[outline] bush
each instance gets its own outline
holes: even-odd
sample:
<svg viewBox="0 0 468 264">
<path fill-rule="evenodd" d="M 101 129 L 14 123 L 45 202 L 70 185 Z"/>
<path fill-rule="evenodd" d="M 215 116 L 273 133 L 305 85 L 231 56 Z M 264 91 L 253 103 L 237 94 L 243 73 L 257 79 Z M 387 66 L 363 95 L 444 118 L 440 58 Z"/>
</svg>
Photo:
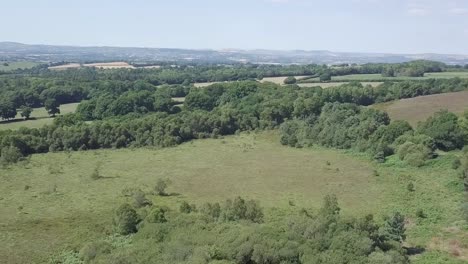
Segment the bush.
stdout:
<svg viewBox="0 0 468 264">
<path fill-rule="evenodd" d="M 166 193 L 166 189 L 168 186 L 168 180 L 158 179 L 158 180 L 154 188 L 155 193 L 158 195 L 163 196 L 167 195 Z"/>
<path fill-rule="evenodd" d="M 166 215 L 167 209 L 159 207 L 156 207 L 151 209 L 150 213 L 146 216 L 145 220 L 150 223 L 163 223 L 167 222 Z"/>
<path fill-rule="evenodd" d="M 2 148 L 0 154 L 1 152 L 0 161 L 3 163 L 9 164 L 11 163 L 15 163 L 19 161 L 23 158 L 23 156 L 19 148 L 11 146 L 11 147 Z"/>
<path fill-rule="evenodd" d="M 128 204 L 123 204 L 116 210 L 113 221 L 114 227 L 117 233 L 121 234 L 122 235 L 126 235 L 137 232 L 137 226 L 140 221 L 140 220 L 135 210 Z"/>
<path fill-rule="evenodd" d="M 196 206 L 195 205 L 191 205 L 185 201 L 184 200 L 180 206 L 180 212 L 183 213 L 187 213 L 187 214 L 192 212 L 196 210 Z"/>
<path fill-rule="evenodd" d="M 420 167 L 424 165 L 426 160 L 427 160 L 433 156 L 433 154 L 431 150 L 422 144 L 416 144 L 412 142 L 405 142 L 404 144 L 400 145 L 398 149 L 398 153 L 397 153 L 400 160 L 406 161 L 409 165 L 417 167 Z"/>
<path fill-rule="evenodd" d="M 110 253 L 112 248 L 110 244 L 106 242 L 94 242 L 87 244 L 81 249 L 79 253 L 80 259 L 81 259 L 86 263 L 88 263 L 94 259 L 99 255 L 102 254 L 106 254 Z"/>
<path fill-rule="evenodd" d="M 295 84 L 297 81 L 295 77 L 291 76 L 287 77 L 284 81 L 284 84 Z"/>
<path fill-rule="evenodd" d="M 135 207 L 139 208 L 151 205 L 152 203 L 146 197 L 144 192 L 140 190 L 137 190 L 133 195 Z"/>
<path fill-rule="evenodd" d="M 99 179 L 103 177 L 100 174 L 100 169 L 101 165 L 99 162 L 94 169 L 90 176 L 90 178 L 94 180 L 98 180 Z"/>
<path fill-rule="evenodd" d="M 212 203 L 207 203 L 203 205 L 200 210 L 202 214 L 206 215 L 215 220 L 216 220 L 220 217 L 221 213 L 221 207 L 219 203 L 215 203 L 211 204 Z"/>
<path fill-rule="evenodd" d="M 451 165 L 452 169 L 457 170 L 459 167 L 460 169 L 461 163 L 461 162 L 459 158 L 456 158 L 454 161 L 453 159 L 452 166 Z"/>
<path fill-rule="evenodd" d="M 415 191 L 414 184 L 413 183 L 409 183 L 407 186 L 407 190 L 411 192 L 414 192 Z"/>
<path fill-rule="evenodd" d="M 416 216 L 419 218 L 426 218 L 426 215 L 422 209 L 418 209 L 416 212 Z"/>
<path fill-rule="evenodd" d="M 256 201 L 252 200 L 246 202 L 242 197 L 238 197 L 233 200 L 227 200 L 222 210 L 222 214 L 221 215 L 223 220 L 227 221 L 248 220 L 254 222 L 259 223 L 263 221 L 263 212 L 261 208 Z"/>
</svg>

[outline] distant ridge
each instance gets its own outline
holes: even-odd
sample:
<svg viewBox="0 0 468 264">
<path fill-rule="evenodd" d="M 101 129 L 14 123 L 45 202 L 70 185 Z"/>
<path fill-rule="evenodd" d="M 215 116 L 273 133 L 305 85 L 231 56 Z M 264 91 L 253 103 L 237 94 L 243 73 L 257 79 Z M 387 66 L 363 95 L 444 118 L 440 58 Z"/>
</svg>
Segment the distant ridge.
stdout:
<svg viewBox="0 0 468 264">
<path fill-rule="evenodd" d="M 450 64 L 468 64 L 468 55 L 424 53 L 420 54 L 365 53 L 361 52 L 336 52 L 324 50 L 273 50 L 259 49 L 253 50 L 231 49 L 214 50 L 208 49 L 185 49 L 163 48 L 133 47 L 87 46 L 45 45 L 33 45 L 14 42 L 0 42 L 0 60 L 27 60 L 47 62 L 70 61 L 78 62 L 95 61 L 106 61 L 119 60 L 137 62 L 170 61 L 191 62 L 231 63 L 236 62 L 243 63 L 308 64 L 312 63 L 325 64 L 356 63 L 395 63 L 421 59 L 438 61 Z"/>
</svg>

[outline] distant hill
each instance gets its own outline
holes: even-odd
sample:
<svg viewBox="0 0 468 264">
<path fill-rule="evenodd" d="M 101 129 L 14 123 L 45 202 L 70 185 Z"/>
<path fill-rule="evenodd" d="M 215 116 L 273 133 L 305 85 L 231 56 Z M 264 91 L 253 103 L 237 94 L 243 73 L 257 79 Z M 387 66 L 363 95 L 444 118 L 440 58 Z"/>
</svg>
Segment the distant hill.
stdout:
<svg viewBox="0 0 468 264">
<path fill-rule="evenodd" d="M 422 59 L 438 61 L 450 64 L 468 64 L 468 55 L 432 54 L 403 54 L 369 53 L 294 50 L 288 51 L 264 50 L 239 50 L 235 49 L 217 50 L 203 50 L 156 48 L 114 47 L 91 47 L 69 46 L 37 45 L 31 45 L 13 42 L 0 42 L 0 60 L 26 60 L 46 62 L 71 61 L 79 62 L 112 61 L 150 62 L 159 61 L 175 61 L 224 63 L 228 62 L 277 64 L 308 64 L 312 63 L 327 64 L 354 63 L 362 64 L 371 62 L 378 63 L 394 63 Z"/>
</svg>

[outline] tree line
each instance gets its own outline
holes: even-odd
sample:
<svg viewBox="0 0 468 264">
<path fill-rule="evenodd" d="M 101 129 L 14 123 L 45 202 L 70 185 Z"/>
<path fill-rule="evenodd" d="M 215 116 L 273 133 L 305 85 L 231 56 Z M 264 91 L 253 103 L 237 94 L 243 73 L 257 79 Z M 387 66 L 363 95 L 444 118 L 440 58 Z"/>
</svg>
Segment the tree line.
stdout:
<svg viewBox="0 0 468 264">
<path fill-rule="evenodd" d="M 179 111 L 171 111 L 167 94 L 162 96 L 146 91 L 125 92 L 119 98 L 103 95 L 80 104 L 77 113 L 58 117 L 52 125 L 36 129 L 23 128 L 16 131 L 0 131 L 0 146 L 2 159 L 12 159 L 7 156 L 20 158 L 31 154 L 52 151 L 151 146 L 160 147 L 172 146 L 192 139 L 214 137 L 233 134 L 239 131 L 247 131 L 276 128 L 287 121 L 301 123 L 314 127 L 318 131 L 326 129 L 339 129 L 325 126 L 329 118 L 341 121 L 351 122 L 348 127 L 356 125 L 356 129 L 347 129 L 346 133 L 354 140 L 349 141 L 344 138 L 337 142 L 347 142 L 347 146 L 367 139 L 391 122 L 385 113 L 370 109 L 361 110 L 358 106 L 366 106 L 377 102 L 420 95 L 468 89 L 468 81 L 457 79 L 451 80 L 433 80 L 421 82 L 409 82 L 385 84 L 380 90 L 358 84 L 350 84 L 339 87 L 326 89 L 316 88 L 303 88 L 296 86 L 281 86 L 271 83 L 260 83 L 253 81 L 215 84 L 204 89 L 191 89 L 185 100 L 183 109 Z M 425 134 L 437 140 L 438 122 L 431 121 L 433 125 L 420 128 Z M 451 145 L 442 143 L 443 137 L 436 147 L 449 149 L 460 146 L 460 142 L 450 138 Z M 340 147 L 342 143 L 326 143 L 334 147 Z M 345 112 L 344 116 L 339 115 L 335 116 L 335 112 Z M 323 132 L 328 137 L 335 134 Z M 455 118 L 449 117 L 450 122 L 454 122 Z M 91 124 L 85 120 L 94 120 Z M 387 155 L 388 151 L 381 150 Z M 17 155 L 10 154 L 17 151 Z M 323 139 L 328 142 L 332 139 Z"/>
</svg>

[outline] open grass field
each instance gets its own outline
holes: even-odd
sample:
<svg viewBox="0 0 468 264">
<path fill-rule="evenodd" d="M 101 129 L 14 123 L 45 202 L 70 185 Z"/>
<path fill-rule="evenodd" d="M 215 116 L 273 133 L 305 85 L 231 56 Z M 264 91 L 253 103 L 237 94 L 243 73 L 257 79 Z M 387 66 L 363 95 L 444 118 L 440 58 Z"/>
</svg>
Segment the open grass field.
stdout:
<svg viewBox="0 0 468 264">
<path fill-rule="evenodd" d="M 414 257 L 415 263 L 459 263 L 450 254 L 455 240 L 460 259 L 468 256 L 467 232 L 459 229 L 456 221 L 460 218 L 458 207 L 462 197 L 462 188 L 455 171 L 449 168 L 454 154 L 448 154 L 419 169 L 411 168 L 401 164 L 397 159 L 391 158 L 388 164 L 378 165 L 359 155 L 319 148 L 297 149 L 280 145 L 278 135 L 273 131 L 257 134 L 245 134 L 218 139 L 196 140 L 173 148 L 159 149 L 133 149 L 107 150 L 33 155 L 30 160 L 0 170 L 0 259 L 7 263 L 40 263 L 45 261 L 50 254 L 64 248 L 79 249 L 83 243 L 110 233 L 112 212 L 118 206 L 129 199 L 121 195 L 124 188 L 140 188 L 149 194 L 158 178 L 168 178 L 172 181 L 167 191 L 174 194 L 166 197 L 147 195 L 155 204 L 166 205 L 175 211 L 183 200 L 196 203 L 222 201 L 239 195 L 259 200 L 266 212 L 266 218 L 285 216 L 290 212 L 305 207 L 318 209 L 324 195 L 332 193 L 337 194 L 345 217 L 374 213 L 378 220 L 382 215 L 398 210 L 408 217 L 407 245 L 424 247 L 427 253 Z M 102 178 L 94 181 L 90 176 L 99 163 Z M 416 219 L 415 211 L 422 208 L 427 215 L 427 219 Z M 406 187 L 409 182 L 414 183 L 416 191 L 410 193 Z"/>
<path fill-rule="evenodd" d="M 125 68 L 134 69 L 135 67 L 126 62 L 107 62 L 103 63 L 93 63 L 87 64 L 71 63 L 63 65 L 49 67 L 49 69 L 54 70 L 63 70 L 75 68 L 86 67 L 94 67 L 104 69 L 114 69 Z"/>
<path fill-rule="evenodd" d="M 31 68 L 38 65 L 40 64 L 36 62 L 20 61 L 14 62 L 10 62 L 0 61 L 0 71 L 9 71 L 19 69 L 26 69 Z M 6 66 L 5 64 L 6 62 Z"/>
<path fill-rule="evenodd" d="M 50 118 L 47 112 L 44 107 L 39 108 L 34 108 L 30 120 L 24 120 L 21 116 L 19 110 L 15 119 L 8 121 L 0 121 L 0 130 L 13 129 L 19 129 L 20 127 L 37 128 L 41 127 L 47 124 L 51 124 L 53 122 L 53 118 Z M 70 104 L 65 104 L 60 106 L 61 114 L 73 113 L 76 109 L 79 103 L 72 103 Z"/>
<path fill-rule="evenodd" d="M 452 112 L 459 114 L 463 113 L 466 110 L 468 110 L 468 91 L 461 91 L 463 92 L 448 93 L 424 96 L 413 98 L 400 100 L 374 105 L 373 107 L 386 111 L 388 113 L 392 120 L 405 120 L 415 127 L 419 121 L 423 121 L 425 120 L 436 112 L 442 109 L 446 109 Z"/>
</svg>

